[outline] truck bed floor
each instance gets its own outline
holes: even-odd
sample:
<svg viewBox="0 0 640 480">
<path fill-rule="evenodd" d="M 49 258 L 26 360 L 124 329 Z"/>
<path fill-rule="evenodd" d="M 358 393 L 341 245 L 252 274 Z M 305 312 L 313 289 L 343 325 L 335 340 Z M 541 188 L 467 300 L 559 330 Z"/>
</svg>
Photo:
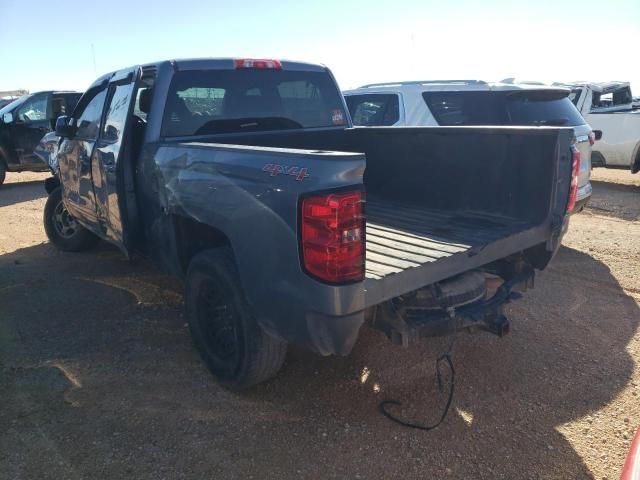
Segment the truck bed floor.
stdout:
<svg viewBox="0 0 640 480">
<path fill-rule="evenodd" d="M 428 263 L 448 260 L 452 261 L 454 257 L 472 256 L 486 246 L 500 239 L 529 228 L 527 223 L 512 218 L 479 212 L 455 212 L 432 209 L 418 208 L 377 199 L 367 198 L 366 209 L 366 278 L 374 280 L 380 279 Z"/>
</svg>

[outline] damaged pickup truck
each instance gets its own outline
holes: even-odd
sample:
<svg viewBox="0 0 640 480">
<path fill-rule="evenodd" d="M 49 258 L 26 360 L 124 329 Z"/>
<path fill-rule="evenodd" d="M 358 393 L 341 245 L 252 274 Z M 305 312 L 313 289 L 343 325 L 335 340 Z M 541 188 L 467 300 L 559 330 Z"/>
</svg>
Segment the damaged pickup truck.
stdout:
<svg viewBox="0 0 640 480">
<path fill-rule="evenodd" d="M 62 138 L 57 155 L 59 174 L 46 182 L 49 196 L 43 220 L 50 240 L 62 250 L 77 251 L 90 247 L 100 238 L 115 244 L 127 255 L 148 255 L 166 271 L 184 279 L 187 319 L 193 339 L 204 361 L 223 386 L 244 387 L 265 381 L 281 368 L 289 341 L 324 355 L 350 353 L 363 323 L 382 330 L 395 342 L 406 346 L 420 337 L 447 334 L 459 329 L 486 330 L 502 336 L 509 328 L 501 307 L 533 282 L 535 269 L 543 269 L 557 251 L 575 201 L 580 155 L 572 144 L 573 129 L 545 127 L 456 127 L 352 128 L 346 104 L 330 71 L 324 66 L 286 61 L 246 59 L 198 59 L 160 62 L 123 70 L 100 77 L 83 96 L 71 117 L 59 117 L 55 133 Z"/>
</svg>

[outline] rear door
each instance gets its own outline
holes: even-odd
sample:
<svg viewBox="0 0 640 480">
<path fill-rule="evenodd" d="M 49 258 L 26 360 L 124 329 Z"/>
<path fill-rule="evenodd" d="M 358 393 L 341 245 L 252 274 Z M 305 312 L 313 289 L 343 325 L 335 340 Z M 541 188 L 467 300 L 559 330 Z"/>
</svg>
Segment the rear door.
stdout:
<svg viewBox="0 0 640 480">
<path fill-rule="evenodd" d="M 136 75 L 134 70 L 117 73 L 111 80 L 108 90 L 104 118 L 92 165 L 92 171 L 98 218 L 105 237 L 128 254 L 130 245 L 125 235 L 126 207 L 125 176 L 130 166 L 130 155 L 131 147 L 128 143 L 132 136 L 132 126 L 131 118 L 136 88 Z"/>
</svg>

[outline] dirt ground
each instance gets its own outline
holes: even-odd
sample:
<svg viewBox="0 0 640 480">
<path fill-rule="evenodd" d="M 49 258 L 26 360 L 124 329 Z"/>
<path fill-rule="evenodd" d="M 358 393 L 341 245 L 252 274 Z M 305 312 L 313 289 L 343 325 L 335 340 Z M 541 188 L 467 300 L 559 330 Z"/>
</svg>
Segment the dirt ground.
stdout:
<svg viewBox="0 0 640 480">
<path fill-rule="evenodd" d="M 0 479 L 21 479 L 346 478 L 617 479 L 635 429 L 640 423 L 640 175 L 597 169 L 593 176 L 594 195 L 589 209 L 573 218 L 562 249 L 549 268 L 536 278 L 536 288 L 508 308 L 513 330 L 503 340 L 485 333 L 458 336 L 455 346 L 456 388 L 452 410 L 441 428 L 427 433 L 392 424 L 377 411 L 377 404 L 383 397 L 404 400 L 403 413 L 417 420 L 435 420 L 446 399 L 435 390 L 434 359 L 446 348 L 444 339 L 429 340 L 407 350 L 391 345 L 382 334 L 364 328 L 351 356 L 323 358 L 292 347 L 283 370 L 277 378 L 240 395 L 220 389 L 198 359 L 184 324 L 180 286 L 145 261 L 127 262 L 115 249 L 103 244 L 83 254 L 61 254 L 46 242 L 41 219 L 45 199 L 41 174 L 10 174 L 0 193 Z"/>
</svg>

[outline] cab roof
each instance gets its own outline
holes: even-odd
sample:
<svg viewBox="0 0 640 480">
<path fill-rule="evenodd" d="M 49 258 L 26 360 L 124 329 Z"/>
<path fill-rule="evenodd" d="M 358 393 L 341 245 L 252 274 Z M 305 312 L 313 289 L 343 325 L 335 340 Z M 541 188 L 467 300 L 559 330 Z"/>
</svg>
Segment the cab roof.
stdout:
<svg viewBox="0 0 640 480">
<path fill-rule="evenodd" d="M 155 71 L 163 69 L 170 68 L 175 71 L 186 70 L 228 70 L 236 68 L 235 64 L 235 60 L 250 59 L 245 57 L 227 57 L 225 58 L 192 58 L 164 60 L 145 64 L 139 64 L 104 74 L 94 81 L 90 88 L 111 80 L 115 78 L 123 78 L 132 73 L 138 69 L 145 71 Z M 278 60 L 281 64 L 283 69 L 293 71 L 315 71 L 320 72 L 328 70 L 326 65 L 286 60 Z M 249 58 L 253 60 L 268 60 L 266 59 L 257 59 Z"/>
<path fill-rule="evenodd" d="M 630 87 L 630 82 L 618 81 L 598 82 L 577 81 L 573 82 L 559 83 L 554 83 L 554 85 L 559 85 L 566 86 L 571 88 L 584 87 L 588 87 L 597 92 L 602 93 L 608 93 L 616 91 L 622 89 Z"/>
<path fill-rule="evenodd" d="M 364 85 L 358 88 L 344 91 L 344 94 L 382 91 L 392 91 L 400 89 L 404 89 L 461 91 L 507 91 L 534 90 L 565 91 L 568 95 L 569 91 L 566 87 L 550 86 L 538 83 L 510 83 L 506 81 L 498 82 L 488 82 L 480 80 L 427 80 L 421 81 L 390 82 Z"/>
</svg>

